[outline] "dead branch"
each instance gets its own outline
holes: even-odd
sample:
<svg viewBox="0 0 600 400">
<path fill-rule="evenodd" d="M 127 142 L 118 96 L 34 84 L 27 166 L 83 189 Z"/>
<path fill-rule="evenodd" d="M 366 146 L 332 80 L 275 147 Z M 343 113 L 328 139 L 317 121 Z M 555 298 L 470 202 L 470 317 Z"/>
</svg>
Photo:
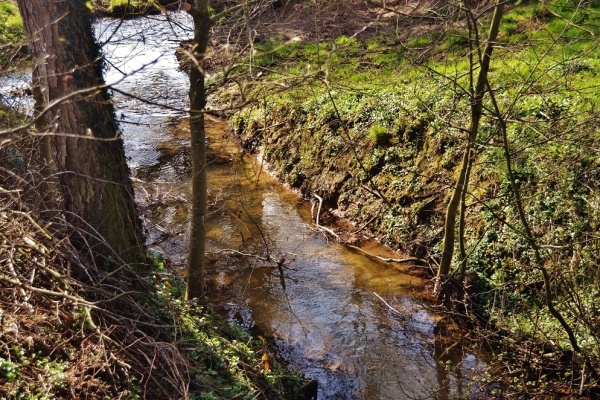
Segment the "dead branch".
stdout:
<svg viewBox="0 0 600 400">
<path fill-rule="evenodd" d="M 390 262 L 403 264 L 404 263 L 415 263 L 424 264 L 424 266 L 429 266 L 429 262 L 424 259 L 416 257 L 396 258 L 389 258 L 373 255 L 361 248 L 353 245 L 347 244 L 348 247 L 360 252 L 368 257 L 376 259 L 385 262 Z"/>
<path fill-rule="evenodd" d="M 313 192 L 313 196 L 319 201 L 318 211 L 317 209 L 317 215 L 315 219 L 315 224 L 318 229 L 327 233 L 334 237 L 338 240 L 340 240 L 340 237 L 332 230 L 328 228 L 323 226 L 319 224 L 321 209 L 322 209 L 323 199 L 318 195 L 314 193 Z"/>
</svg>

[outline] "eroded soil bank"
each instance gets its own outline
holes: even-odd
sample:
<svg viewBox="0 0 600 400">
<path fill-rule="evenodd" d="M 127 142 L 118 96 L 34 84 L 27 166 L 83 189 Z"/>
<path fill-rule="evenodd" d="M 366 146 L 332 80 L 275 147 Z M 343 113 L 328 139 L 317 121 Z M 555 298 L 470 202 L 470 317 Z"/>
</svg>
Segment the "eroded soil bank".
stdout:
<svg viewBox="0 0 600 400">
<path fill-rule="evenodd" d="M 411 91 L 410 84 L 403 88 L 383 86 L 380 81 L 368 87 L 369 72 L 380 68 L 383 75 L 390 74 L 390 66 L 402 74 L 405 68 L 398 64 L 404 56 L 399 50 L 410 37 L 426 36 L 438 28 L 433 19 L 408 17 L 410 13 L 427 13 L 428 7 L 441 6 L 432 2 L 407 2 L 402 6 L 394 2 L 388 7 L 385 2 L 337 1 L 327 2 L 283 1 L 284 7 L 263 13 L 254 21 L 256 54 L 254 58 L 256 78 L 252 78 L 252 69 L 237 77 L 235 68 L 230 73 L 252 90 L 253 85 L 269 87 L 288 86 L 282 95 L 272 94 L 266 88 L 264 99 L 259 97 L 239 111 L 233 96 L 239 94 L 228 83 L 213 96 L 213 108 L 234 107 L 230 124 L 239 136 L 243 147 L 263 158 L 269 171 L 307 199 L 323 198 L 322 224 L 352 222 L 338 231 L 344 243 L 359 245 L 372 237 L 404 255 L 423 259 L 412 263 L 423 265 L 439 251 L 445 200 L 453 181 L 454 169 L 461 156 L 460 144 L 455 134 L 444 130 L 432 116 L 438 109 L 425 107 L 438 102 L 441 113 L 448 100 Z M 221 65 L 219 44 L 209 56 L 208 69 L 211 73 Z M 221 30 L 215 29 L 215 43 L 221 41 Z"/>
<path fill-rule="evenodd" d="M 335 119 L 324 125 L 311 125 L 311 114 L 299 108 L 281 109 L 269 114 L 264 125 L 253 124 L 247 128 L 243 119 L 236 121 L 243 129 L 237 129 L 244 147 L 249 151 L 262 154 L 272 173 L 291 187 L 296 189 L 306 198 L 323 198 L 324 204 L 321 224 L 332 223 L 331 219 L 342 219 L 353 222 L 340 233 L 343 242 L 356 245 L 374 237 L 392 248 L 427 261 L 430 249 L 440 240 L 442 208 L 446 192 L 440 182 L 450 178 L 451 172 L 436 163 L 444 156 L 437 139 L 431 137 L 426 120 L 407 121 L 406 126 L 399 127 L 396 135 L 378 140 L 360 137 L 340 127 L 340 121 Z M 414 259 L 413 264 L 425 264 Z"/>
</svg>

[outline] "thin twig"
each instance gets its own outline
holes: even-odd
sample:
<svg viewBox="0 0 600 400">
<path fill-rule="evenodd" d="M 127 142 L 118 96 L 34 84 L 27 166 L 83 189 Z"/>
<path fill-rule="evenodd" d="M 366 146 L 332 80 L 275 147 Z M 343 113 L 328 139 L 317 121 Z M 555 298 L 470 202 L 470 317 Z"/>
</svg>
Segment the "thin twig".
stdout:
<svg viewBox="0 0 600 400">
<path fill-rule="evenodd" d="M 375 292 L 373 292 L 374 295 L 388 307 L 388 309 L 389 309 L 400 318 L 403 319 L 406 317 L 397 310 L 391 306 L 380 296 Z"/>
</svg>

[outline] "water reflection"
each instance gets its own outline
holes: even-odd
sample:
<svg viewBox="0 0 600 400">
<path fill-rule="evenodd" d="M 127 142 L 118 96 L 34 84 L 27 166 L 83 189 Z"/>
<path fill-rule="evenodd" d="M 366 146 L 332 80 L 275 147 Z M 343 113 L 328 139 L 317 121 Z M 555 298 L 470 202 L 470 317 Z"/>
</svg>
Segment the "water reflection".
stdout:
<svg viewBox="0 0 600 400">
<path fill-rule="evenodd" d="M 169 180 L 176 179 L 182 171 L 173 171 L 179 166 L 164 161 L 161 157 L 167 147 L 163 144 L 172 139 L 164 135 L 172 118 L 183 116 L 188 105 L 188 78 L 179 68 L 174 52 L 180 41 L 193 35 L 191 19 L 184 11 L 168 15 L 157 15 L 125 20 L 107 18 L 98 20 L 94 25 L 96 37 L 101 44 L 106 61 L 105 80 L 115 88 L 113 95 L 121 128 L 125 131 L 124 142 L 128 163 L 136 175 L 138 168 L 154 169 L 153 179 Z"/>
<path fill-rule="evenodd" d="M 213 162 L 208 167 L 211 205 L 207 225 L 209 239 L 211 296 L 229 319 L 270 339 L 279 354 L 291 367 L 320 382 L 319 399 L 392 399 L 431 398 L 434 392 L 440 398 L 463 392 L 464 378 L 470 374 L 470 369 L 483 367 L 472 354 L 463 355 L 459 345 L 446 352 L 446 348 L 455 342 L 436 340 L 440 332 L 435 318 L 424 305 L 415 300 L 412 291 L 419 279 L 396 271 L 346 247 L 330 241 L 308 223 L 309 205 L 302 206 L 299 198 L 267 176 L 255 160 L 241 154 L 233 141 L 227 141 L 227 128 L 223 122 L 212 122 L 209 128 L 209 147 Z M 172 205 L 168 222 L 158 213 L 152 217 L 169 230 L 187 223 L 187 202 Z M 183 263 L 181 242 L 186 240 L 184 236 L 173 236 L 155 246 Z M 189 199 L 190 189 L 183 179 L 180 184 L 168 187 Z M 181 136 L 182 128 L 171 127 L 174 138 Z M 276 262 L 282 260 L 284 286 Z"/>
<path fill-rule="evenodd" d="M 27 115 L 32 114 L 32 109 L 33 99 L 30 87 L 31 87 L 31 73 L 28 71 L 21 71 L 19 72 L 10 72 L 0 77 L 0 102 L 12 109 Z"/>
<path fill-rule="evenodd" d="M 300 199 L 265 175 L 251 158 L 241 163 L 242 156 L 234 150 L 219 148 L 219 142 L 226 133 L 226 126 L 212 124 L 209 140 L 213 153 L 221 153 L 216 159 L 231 159 L 239 162 L 210 164 L 208 171 L 213 202 L 212 213 L 208 221 L 208 231 L 213 253 L 211 277 L 216 287 L 225 287 L 238 295 L 221 303 L 223 311 L 230 319 L 271 339 L 278 352 L 291 367 L 320 382 L 319 399 L 385 399 L 430 398 L 435 391 L 440 398 L 446 398 L 452 393 L 462 393 L 463 377 L 481 365 L 473 355 L 463 355 L 459 346 L 448 352 L 442 347 L 436 347 L 437 322 L 425 306 L 416 301 L 411 292 L 419 278 L 402 274 L 343 246 L 329 241 L 307 223 L 308 207 L 299 206 Z M 276 261 L 284 259 L 283 285 L 275 262 L 264 262 L 267 255 Z M 451 359 L 450 369 L 435 360 L 443 355 L 441 362 Z M 249 253 L 252 257 L 240 257 L 238 253 Z M 222 252 L 224 248 L 239 252 Z"/>
</svg>

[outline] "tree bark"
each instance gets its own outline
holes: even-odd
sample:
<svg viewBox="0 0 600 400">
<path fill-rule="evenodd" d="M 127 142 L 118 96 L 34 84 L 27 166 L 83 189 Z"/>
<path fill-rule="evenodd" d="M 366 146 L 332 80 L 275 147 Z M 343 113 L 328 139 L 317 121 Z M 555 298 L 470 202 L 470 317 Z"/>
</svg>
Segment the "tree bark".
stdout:
<svg viewBox="0 0 600 400">
<path fill-rule="evenodd" d="M 442 279 L 449 274 L 454 250 L 456 217 L 458 209 L 463 192 L 467 190 L 468 182 L 468 177 L 472 156 L 473 146 L 478 132 L 479 124 L 482 114 L 483 98 L 486 88 L 487 75 L 489 70 L 491 58 L 493 50 L 493 42 L 496 40 L 503 11 L 503 3 L 500 1 L 496 4 L 493 16 L 488 37 L 483 55 L 479 62 L 480 68 L 475 88 L 471 102 L 471 120 L 466 147 L 461 164 L 460 172 L 449 203 L 447 207 L 444 228 L 443 251 L 434 291 L 439 292 L 443 284 Z"/>
<path fill-rule="evenodd" d="M 204 293 L 205 258 L 206 236 L 205 218 L 207 211 L 207 185 L 204 113 L 206 104 L 205 81 L 204 60 L 208 44 L 210 29 L 212 23 L 209 12 L 209 0 L 195 0 L 195 4 L 186 6 L 186 10 L 192 15 L 194 22 L 194 40 L 191 51 L 192 63 L 190 74 L 190 122 L 192 157 L 192 211 L 187 274 L 187 282 L 186 299 L 203 299 Z"/>
<path fill-rule="evenodd" d="M 101 58 L 98 46 L 94 39 L 91 26 L 92 16 L 84 2 L 77 0 L 17 0 L 30 46 L 36 63 L 34 81 L 37 86 L 36 113 L 40 119 L 35 126 L 48 134 L 50 148 L 43 149 L 44 157 L 52 157 L 52 166 L 60 184 L 60 201 L 66 220 L 79 229 L 80 244 L 89 246 L 94 257 L 108 267 L 116 256 L 128 263 L 136 264 L 144 262 L 145 255 L 141 225 L 137 212 L 122 143 L 114 116 L 114 109 L 103 81 Z M 65 99 L 52 106 L 54 101 Z"/>
</svg>

